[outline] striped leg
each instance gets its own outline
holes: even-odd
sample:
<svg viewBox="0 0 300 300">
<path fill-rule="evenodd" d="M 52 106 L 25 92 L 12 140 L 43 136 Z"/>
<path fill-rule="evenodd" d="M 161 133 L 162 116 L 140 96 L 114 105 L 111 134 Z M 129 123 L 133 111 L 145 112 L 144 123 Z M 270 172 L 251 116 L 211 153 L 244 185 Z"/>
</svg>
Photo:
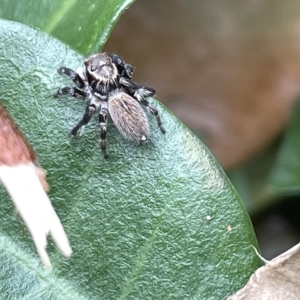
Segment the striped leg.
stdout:
<svg viewBox="0 0 300 300">
<path fill-rule="evenodd" d="M 87 124 L 91 119 L 96 109 L 94 105 L 87 105 L 85 113 L 82 119 L 71 131 L 70 135 L 72 136 L 76 136 L 77 132 L 79 131 L 81 127 Z"/>
<path fill-rule="evenodd" d="M 106 139 L 107 123 L 106 125 L 108 111 L 106 107 L 101 107 L 99 114 L 100 135 L 100 147 L 103 154 L 104 158 L 107 158 L 108 156 L 106 151 L 107 143 Z"/>
</svg>

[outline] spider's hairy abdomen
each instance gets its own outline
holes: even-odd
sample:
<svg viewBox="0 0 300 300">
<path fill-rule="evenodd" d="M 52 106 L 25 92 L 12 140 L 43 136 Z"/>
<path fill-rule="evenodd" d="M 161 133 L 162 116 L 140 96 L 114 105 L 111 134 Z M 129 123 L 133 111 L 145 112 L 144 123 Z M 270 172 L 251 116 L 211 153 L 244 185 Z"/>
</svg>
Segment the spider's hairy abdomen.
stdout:
<svg viewBox="0 0 300 300">
<path fill-rule="evenodd" d="M 140 142 L 144 142 L 148 139 L 149 126 L 147 117 L 144 111 L 137 101 L 127 94 L 123 92 L 118 92 L 113 94 L 109 97 L 108 104 L 108 109 L 111 117 L 115 125 L 124 137 L 133 140 Z"/>
</svg>

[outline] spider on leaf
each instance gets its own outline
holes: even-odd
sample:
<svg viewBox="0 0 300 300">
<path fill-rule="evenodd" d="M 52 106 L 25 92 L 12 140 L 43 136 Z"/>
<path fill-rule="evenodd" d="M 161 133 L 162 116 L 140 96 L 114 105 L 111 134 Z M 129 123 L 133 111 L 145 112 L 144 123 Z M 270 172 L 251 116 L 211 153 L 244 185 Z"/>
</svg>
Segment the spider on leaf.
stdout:
<svg viewBox="0 0 300 300">
<path fill-rule="evenodd" d="M 155 94 L 155 90 L 151 88 L 139 85 L 131 80 L 133 76 L 133 67 L 129 64 L 125 63 L 122 58 L 117 55 L 108 53 L 97 53 L 87 58 L 84 62 L 85 68 L 85 72 L 76 72 L 70 68 L 62 67 L 58 69 L 58 73 L 68 76 L 75 84 L 75 87 L 64 87 L 58 90 L 54 95 L 56 97 L 63 95 L 70 95 L 77 98 L 90 100 L 83 117 L 80 121 L 71 131 L 71 136 L 75 136 L 81 128 L 89 122 L 96 111 L 100 112 L 98 116 L 100 128 L 100 147 L 105 158 L 107 158 L 106 148 L 107 146 L 106 138 L 107 124 L 107 118 L 109 114 L 113 122 L 123 136 L 128 139 L 135 140 L 139 143 L 143 143 L 147 141 L 149 132 L 149 123 L 146 114 L 140 104 L 144 105 L 156 119 L 158 126 L 163 134 L 165 132 L 158 111 L 150 105 L 147 99 Z"/>
</svg>

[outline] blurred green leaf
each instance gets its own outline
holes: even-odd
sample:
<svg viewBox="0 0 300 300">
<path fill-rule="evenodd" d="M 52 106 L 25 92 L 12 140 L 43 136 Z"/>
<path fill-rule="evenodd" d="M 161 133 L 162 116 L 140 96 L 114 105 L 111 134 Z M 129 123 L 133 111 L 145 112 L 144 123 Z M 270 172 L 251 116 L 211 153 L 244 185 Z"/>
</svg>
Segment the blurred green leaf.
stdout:
<svg viewBox="0 0 300 300">
<path fill-rule="evenodd" d="M 278 153 L 279 144 L 278 141 L 269 148 L 258 154 L 245 164 L 233 171 L 228 173 L 229 178 L 237 190 L 243 201 L 250 216 L 260 213 L 263 210 L 268 206 L 276 201 L 278 201 L 279 193 L 270 188 L 268 181 L 270 175 L 270 171 L 273 167 Z"/>
<path fill-rule="evenodd" d="M 0 187 L 1 206 L 0 213 L 0 266 L 0 293 L 12 299 L 223 299 L 241 287 L 260 263 L 251 246 L 257 244 L 251 223 L 240 199 L 221 168 L 200 140 L 155 100 L 150 101 L 159 110 L 167 133 L 163 136 L 158 129 L 155 120 L 149 116 L 152 129 L 149 143 L 140 146 L 123 138 L 111 122 L 108 127 L 108 160 L 104 159 L 99 148 L 99 131 L 96 125 L 96 118 L 87 126 L 84 134 L 71 142 L 67 135 L 76 122 L 82 117 L 86 104 L 68 97 L 58 99 L 51 97 L 58 87 L 73 84 L 55 72 L 61 65 L 76 68 L 82 64 L 83 57 L 55 39 L 44 33 L 14 22 L 0 21 L 0 66 L 1 98 L 4 104 L 37 152 L 41 164 L 48 172 L 48 181 L 51 187 L 50 197 L 69 237 L 74 253 L 69 260 L 62 257 L 51 244 L 49 251 L 53 267 L 51 272 L 43 269 L 27 231 L 13 212 L 13 208 L 4 189 Z"/>
<path fill-rule="evenodd" d="M 278 154 L 277 159 L 271 171 L 268 183 L 270 188 L 271 189 L 278 193 L 285 194 L 292 194 L 300 192 L 300 140 L 299 136 L 300 120 L 300 103 L 298 99 L 293 110 L 291 118 L 290 124 L 284 137 Z"/>
<path fill-rule="evenodd" d="M 113 27 L 121 15 L 135 0 L 90 0 L 86 1 L 74 0 L 65 1 L 57 0 L 50 1 L 46 0 L 33 1 L 29 0 L 0 0 L 0 18 L 17 21 L 30 26 L 39 28 L 44 31 L 50 34 L 79 51 L 85 55 L 92 52 L 98 52 L 106 41 Z"/>
</svg>

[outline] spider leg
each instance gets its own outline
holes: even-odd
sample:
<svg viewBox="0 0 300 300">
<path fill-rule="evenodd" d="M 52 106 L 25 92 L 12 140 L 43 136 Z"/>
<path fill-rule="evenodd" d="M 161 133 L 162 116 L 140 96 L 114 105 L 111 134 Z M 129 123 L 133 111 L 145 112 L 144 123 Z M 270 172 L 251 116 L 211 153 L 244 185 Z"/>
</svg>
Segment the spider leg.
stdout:
<svg viewBox="0 0 300 300">
<path fill-rule="evenodd" d="M 78 73 L 73 70 L 69 68 L 64 67 L 60 67 L 58 70 L 58 72 L 60 75 L 64 75 L 68 77 L 75 83 L 76 87 L 83 89 L 86 85 L 84 81 Z"/>
<path fill-rule="evenodd" d="M 139 101 L 150 111 L 150 113 L 154 116 L 155 116 L 157 123 L 158 126 L 163 134 L 167 133 L 166 132 L 163 126 L 162 125 L 161 119 L 157 110 L 149 104 L 149 102 L 145 99 L 143 99 Z"/>
<path fill-rule="evenodd" d="M 125 89 L 129 94 L 137 100 L 140 101 L 143 99 L 154 96 L 155 92 L 155 91 L 153 88 L 147 87 L 142 86 L 137 84 L 129 79 L 125 78 L 126 77 L 121 77 L 119 81 L 120 81 L 120 83 Z"/>
<path fill-rule="evenodd" d="M 121 77 L 120 80 L 121 85 L 124 86 L 125 90 L 135 99 L 145 106 L 156 119 L 158 126 L 163 134 L 164 133 L 166 132 L 162 125 L 162 123 L 158 112 L 155 108 L 150 105 L 146 98 L 153 96 L 155 94 L 155 90 L 151 88 L 141 86 L 135 83 L 130 80 L 123 77 Z"/>
<path fill-rule="evenodd" d="M 103 154 L 104 158 L 107 158 L 108 156 L 106 152 L 107 143 L 106 139 L 107 123 L 106 125 L 108 111 L 106 106 L 102 106 L 100 109 L 99 116 L 100 134 L 100 147 Z"/>
<path fill-rule="evenodd" d="M 121 76 L 124 76 L 128 78 L 129 79 L 131 79 L 133 76 L 134 71 L 133 67 L 129 64 L 125 63 L 121 57 L 115 54 L 109 53 L 106 54 L 111 58 L 112 62 L 116 65 L 119 71 Z"/>
<path fill-rule="evenodd" d="M 57 97 L 61 95 L 69 95 L 73 97 L 81 99 L 85 99 L 87 97 L 87 93 L 75 87 L 65 87 L 58 90 L 57 91 L 57 92 L 52 96 Z"/>
<path fill-rule="evenodd" d="M 93 115 L 96 110 L 96 109 L 95 105 L 91 104 L 93 105 L 87 105 L 85 113 L 82 119 L 71 131 L 70 135 L 75 137 L 80 128 L 88 123 L 91 119 Z"/>
</svg>

